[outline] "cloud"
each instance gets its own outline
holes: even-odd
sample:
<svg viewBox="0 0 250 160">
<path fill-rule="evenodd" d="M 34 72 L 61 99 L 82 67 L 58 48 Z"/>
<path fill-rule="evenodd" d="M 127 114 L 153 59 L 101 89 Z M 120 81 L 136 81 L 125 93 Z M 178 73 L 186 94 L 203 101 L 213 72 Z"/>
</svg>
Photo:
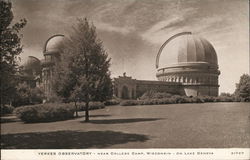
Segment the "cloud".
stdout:
<svg viewBox="0 0 250 160">
<path fill-rule="evenodd" d="M 46 40 L 53 34 L 65 34 L 77 18 L 87 17 L 97 28 L 98 35 L 103 41 L 104 46 L 112 58 L 112 75 L 118 76 L 125 71 L 130 75 L 138 79 L 155 79 L 155 69 L 154 67 L 155 57 L 160 46 L 171 36 L 180 32 L 186 31 L 190 31 L 205 38 L 213 44 L 218 54 L 219 64 L 221 71 L 220 81 L 221 91 L 227 91 L 232 92 L 235 86 L 236 81 L 243 72 L 247 72 L 249 61 L 249 15 L 248 0 L 242 0 L 241 1 L 231 0 L 224 1 L 218 0 L 190 0 L 186 1 L 176 0 L 159 0 L 155 1 L 149 0 L 101 0 L 97 1 L 87 0 L 21 0 L 13 0 L 13 9 L 15 20 L 22 18 L 27 18 L 28 22 L 22 32 L 24 36 L 22 40 L 24 47 L 24 52 L 21 56 L 25 58 L 29 55 L 34 55 L 39 58 L 43 58 L 42 48 Z"/>
<path fill-rule="evenodd" d="M 93 22 L 95 26 L 96 26 L 98 30 L 102 30 L 112 32 L 116 32 L 124 34 L 128 34 L 128 33 L 133 31 L 134 29 L 134 27 L 130 26 L 132 27 L 117 27 L 111 24 L 106 23 L 102 22 L 97 22 L 95 21 Z"/>
</svg>

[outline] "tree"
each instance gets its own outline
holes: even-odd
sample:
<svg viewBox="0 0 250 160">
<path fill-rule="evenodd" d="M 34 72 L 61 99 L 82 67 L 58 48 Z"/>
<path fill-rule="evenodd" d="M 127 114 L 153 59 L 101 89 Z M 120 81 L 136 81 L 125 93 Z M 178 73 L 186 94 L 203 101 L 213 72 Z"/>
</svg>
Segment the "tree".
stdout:
<svg viewBox="0 0 250 160">
<path fill-rule="evenodd" d="M 236 85 L 235 95 L 245 99 L 250 99 L 250 76 L 247 74 L 243 74 L 240 78 L 239 84 L 238 82 Z"/>
<path fill-rule="evenodd" d="M 15 98 L 13 102 L 13 106 L 20 106 L 24 105 L 37 104 L 42 103 L 44 97 L 44 93 L 40 88 L 36 87 L 33 88 L 28 85 L 25 83 L 19 83 L 16 88 L 17 94 L 16 92 Z"/>
<path fill-rule="evenodd" d="M 102 43 L 97 37 L 96 30 L 93 24 L 91 26 L 87 19 L 78 19 L 77 24 L 73 26 L 68 38 L 66 37 L 60 47 L 61 49 L 61 61 L 57 64 L 55 68 L 54 85 L 54 89 L 58 95 L 64 97 L 66 100 L 75 102 L 76 110 L 77 110 L 76 102 L 83 101 L 86 103 L 85 120 L 87 123 L 89 120 L 89 101 L 104 101 L 112 97 L 112 82 L 110 77 L 110 73 L 109 69 L 110 65 L 110 59 L 107 54 L 103 47 Z"/>
<path fill-rule="evenodd" d="M 229 93 L 223 92 L 219 95 L 221 96 L 228 97 L 232 97 L 233 95 Z"/>
<path fill-rule="evenodd" d="M 18 56 L 22 51 L 21 39 L 22 35 L 18 32 L 25 26 L 26 22 L 26 19 L 19 20 L 21 21 L 12 25 L 11 24 L 13 19 L 12 6 L 11 2 L 2 0 L 0 0 L 0 55 L 0 83 L 0 92 L 1 98 L 0 102 L 1 106 L 12 101 L 15 92 L 16 80 L 16 76 L 17 66 Z"/>
</svg>

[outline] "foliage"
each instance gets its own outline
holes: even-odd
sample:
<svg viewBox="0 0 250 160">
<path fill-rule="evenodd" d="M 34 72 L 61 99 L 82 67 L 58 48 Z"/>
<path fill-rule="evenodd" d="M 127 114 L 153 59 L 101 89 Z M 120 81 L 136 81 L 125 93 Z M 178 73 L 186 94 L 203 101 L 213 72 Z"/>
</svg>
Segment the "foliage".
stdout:
<svg viewBox="0 0 250 160">
<path fill-rule="evenodd" d="M 36 103 L 34 104 L 38 103 L 42 103 L 43 99 L 45 98 L 43 90 L 38 87 L 33 87 L 35 88 L 30 88 L 30 95 L 31 103 Z"/>
<path fill-rule="evenodd" d="M 201 99 L 205 102 L 215 102 L 216 98 L 217 97 L 207 96 L 199 96 L 200 100 Z"/>
<path fill-rule="evenodd" d="M 122 101 L 121 101 L 120 105 L 123 106 L 128 106 L 139 105 L 139 100 L 124 100 Z"/>
<path fill-rule="evenodd" d="M 232 94 L 223 92 L 219 95 L 221 96 L 230 97 L 234 96 Z"/>
<path fill-rule="evenodd" d="M 217 97 L 205 96 L 191 97 L 175 95 L 168 98 L 153 99 L 135 100 L 125 100 L 120 103 L 121 106 L 125 106 L 142 105 L 153 105 L 164 104 L 168 104 L 187 103 L 196 103 L 213 102 L 241 102 L 246 100 L 243 98 L 238 97 L 234 96 L 221 96 Z"/>
<path fill-rule="evenodd" d="M 30 90 L 29 86 L 25 83 L 21 83 L 19 84 L 18 84 L 16 88 L 17 92 L 15 98 L 13 102 L 13 105 L 16 106 L 29 105 L 30 103 Z"/>
<path fill-rule="evenodd" d="M 19 20 L 21 21 L 12 25 L 11 24 L 14 17 L 11 9 L 13 4 L 9 1 L 0 0 L 0 55 L 0 83 L 0 87 L 1 101 L 0 99 L 1 106 L 10 102 L 13 100 L 14 93 L 16 92 L 15 87 L 17 83 L 16 81 L 17 63 L 18 59 L 18 55 L 22 52 L 22 48 L 21 41 L 22 36 L 19 32 L 25 25 L 27 21 L 25 19 Z"/>
<path fill-rule="evenodd" d="M 100 102 L 90 102 L 89 105 L 89 110 L 92 110 L 105 108 L 105 107 L 104 103 Z M 78 110 L 82 111 L 86 111 L 86 103 L 84 102 L 79 103 L 77 104 L 78 108 Z"/>
<path fill-rule="evenodd" d="M 1 107 L 1 115 L 7 114 L 11 114 L 13 112 L 14 108 L 13 106 L 8 105 L 4 105 L 2 106 Z"/>
<path fill-rule="evenodd" d="M 72 104 L 62 103 L 47 103 L 45 104 L 40 104 L 28 106 L 19 107 L 14 110 L 14 111 L 19 118 L 23 121 L 28 123 L 41 122 L 47 122 L 63 120 L 70 119 L 74 117 L 74 112 L 75 112 L 74 108 Z"/>
<path fill-rule="evenodd" d="M 49 97 L 49 98 L 46 99 L 45 103 L 67 103 L 70 102 L 65 100 L 65 102 L 62 97 L 58 96 L 57 94 L 52 91 L 51 92 L 51 93 Z"/>
<path fill-rule="evenodd" d="M 247 74 L 243 74 L 240 78 L 239 84 L 238 82 L 236 85 L 235 95 L 241 98 L 243 98 L 249 101 L 250 101 L 250 75 Z"/>
<path fill-rule="evenodd" d="M 24 105 L 37 104 L 42 103 L 44 96 L 44 95 L 43 91 L 39 88 L 38 87 L 32 88 L 25 83 L 19 83 L 17 86 L 17 93 L 13 102 L 13 106 L 20 106 Z"/>
<path fill-rule="evenodd" d="M 109 69 L 110 65 L 110 60 L 107 54 L 103 48 L 102 43 L 98 38 L 97 40 L 96 30 L 94 26 L 89 24 L 88 19 L 78 19 L 78 23 L 74 26 L 68 38 L 65 38 L 65 41 L 61 45 L 61 62 L 56 65 L 56 72 L 54 82 L 54 89 L 57 94 L 67 100 L 76 102 L 80 102 L 84 101 L 86 104 L 86 112 L 85 121 L 89 121 L 88 111 L 89 101 L 104 101 L 112 97 L 112 82 L 110 77 L 110 73 Z"/>
<path fill-rule="evenodd" d="M 117 99 L 110 99 L 112 100 L 108 100 L 104 102 L 105 106 L 116 105 L 120 104 L 121 100 Z"/>
<path fill-rule="evenodd" d="M 151 90 L 150 90 L 146 92 L 139 98 L 143 100 L 146 99 L 155 99 L 168 98 L 172 96 L 172 94 L 163 92 L 158 92 Z"/>
</svg>

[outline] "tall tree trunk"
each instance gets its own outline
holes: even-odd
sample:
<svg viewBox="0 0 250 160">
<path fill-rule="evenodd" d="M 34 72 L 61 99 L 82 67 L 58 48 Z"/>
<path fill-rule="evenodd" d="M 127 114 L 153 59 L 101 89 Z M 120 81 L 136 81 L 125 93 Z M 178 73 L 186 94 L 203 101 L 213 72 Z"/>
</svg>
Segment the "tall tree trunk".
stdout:
<svg viewBox="0 0 250 160">
<path fill-rule="evenodd" d="M 75 100 L 75 107 L 76 117 L 78 117 L 78 108 L 76 103 L 77 103 Z"/>
<path fill-rule="evenodd" d="M 89 102 L 87 100 L 86 104 L 85 117 L 85 122 L 89 122 Z"/>
</svg>

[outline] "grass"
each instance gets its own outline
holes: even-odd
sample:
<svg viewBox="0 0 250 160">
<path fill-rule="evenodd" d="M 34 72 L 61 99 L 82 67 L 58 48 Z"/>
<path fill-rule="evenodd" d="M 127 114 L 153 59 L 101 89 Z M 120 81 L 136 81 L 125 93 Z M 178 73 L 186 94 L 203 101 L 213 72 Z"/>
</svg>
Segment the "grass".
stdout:
<svg viewBox="0 0 250 160">
<path fill-rule="evenodd" d="M 27 124 L 20 121 L 10 121 L 1 124 L 1 133 L 2 135 L 1 148 L 16 148 L 20 149 L 25 148 L 35 149 L 46 148 L 126 148 L 232 148 L 245 148 L 250 147 L 250 137 L 249 133 L 250 129 L 249 120 L 250 110 L 249 103 L 203 103 L 201 104 L 180 104 L 158 105 L 136 106 L 111 106 L 103 109 L 90 111 L 90 123 L 84 123 L 84 112 L 81 112 L 79 118 L 63 121 L 45 123 Z"/>
</svg>

